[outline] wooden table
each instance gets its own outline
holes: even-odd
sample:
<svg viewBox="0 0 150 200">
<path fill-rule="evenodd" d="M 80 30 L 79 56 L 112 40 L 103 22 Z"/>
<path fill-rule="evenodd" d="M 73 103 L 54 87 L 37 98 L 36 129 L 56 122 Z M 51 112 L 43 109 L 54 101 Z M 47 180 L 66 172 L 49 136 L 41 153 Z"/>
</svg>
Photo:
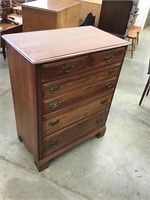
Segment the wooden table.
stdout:
<svg viewBox="0 0 150 200">
<path fill-rule="evenodd" d="M 44 30 L 61 28 L 76 27 L 79 25 L 80 2 L 75 0 L 39 0 L 37 1 L 36 1 L 25 3 L 22 6 L 23 26 L 23 31 L 33 31 Z"/>
<path fill-rule="evenodd" d="M 9 34 L 14 33 L 22 32 L 22 16 L 13 14 L 10 14 L 9 17 L 14 17 L 12 18 L 16 19 L 14 20 L 20 24 L 17 25 L 9 23 L 1 23 L 0 26 L 0 30 L 1 36 L 5 34 Z M 0 48 L 2 48 L 3 52 L 3 57 L 6 58 L 5 46 L 5 42 L 0 36 Z"/>
</svg>

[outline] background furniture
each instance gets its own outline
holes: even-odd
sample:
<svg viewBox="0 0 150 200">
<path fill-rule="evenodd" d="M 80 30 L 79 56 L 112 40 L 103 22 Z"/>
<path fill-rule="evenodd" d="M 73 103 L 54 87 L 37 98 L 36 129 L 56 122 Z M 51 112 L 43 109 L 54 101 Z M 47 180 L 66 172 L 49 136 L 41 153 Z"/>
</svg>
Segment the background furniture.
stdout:
<svg viewBox="0 0 150 200">
<path fill-rule="evenodd" d="M 100 17 L 98 27 L 103 30 L 113 34 L 119 37 L 124 38 L 126 37 L 131 26 L 134 23 L 136 14 L 137 14 L 138 8 L 138 0 L 131 0 L 127 1 L 121 0 L 103 0 L 102 4 Z"/>
<path fill-rule="evenodd" d="M 35 1 L 23 4 L 22 6 L 23 26 L 23 31 L 32 31 L 43 30 L 61 28 L 74 27 L 79 25 L 80 2 L 73 0 L 37 0 L 39 1 Z"/>
<path fill-rule="evenodd" d="M 2 15 L 3 8 L 6 12 L 6 14 L 10 14 L 12 11 L 10 0 L 0 0 L 0 15 Z M 2 16 L 1 18 L 3 18 Z"/>
<path fill-rule="evenodd" d="M 79 25 L 82 26 L 90 26 L 88 25 L 94 26 L 95 22 L 95 15 L 94 17 L 92 13 L 87 13 L 89 14 L 85 17 L 84 21 Z"/>
<path fill-rule="evenodd" d="M 9 17 L 15 18 L 13 19 L 20 24 L 17 25 L 9 23 L 1 23 L 0 26 L 0 32 L 2 37 L 2 35 L 6 34 L 17 33 L 22 32 L 22 17 L 14 14 L 10 14 Z M 0 38 L 0 48 L 2 48 L 3 57 L 6 58 L 5 46 L 5 42 L 2 38 L 1 36 Z"/>
<path fill-rule="evenodd" d="M 137 34 L 136 43 L 138 46 L 139 40 L 139 36 L 141 29 L 141 27 L 139 26 L 132 25 L 129 31 L 132 32 L 136 32 Z"/>
<path fill-rule="evenodd" d="M 8 58 L 15 111 L 18 137 L 23 141 L 34 156 L 35 163 L 39 171 L 48 167 L 48 161 L 80 143 L 96 135 L 99 137 L 105 134 L 105 125 L 119 75 L 128 43 L 127 41 L 121 39 L 106 33 L 92 26 L 86 26 L 67 29 L 59 29 L 36 32 L 20 33 L 15 36 L 9 35 L 3 36 L 7 43 Z"/>
<path fill-rule="evenodd" d="M 133 58 L 133 54 L 135 50 L 136 46 L 137 34 L 136 32 L 129 31 L 127 37 L 128 39 L 132 41 L 131 44 L 131 50 L 128 51 L 131 51 L 131 58 Z"/>
<path fill-rule="evenodd" d="M 17 6 L 13 7 L 13 13 L 16 14 L 22 15 L 22 6 Z"/>
<path fill-rule="evenodd" d="M 148 74 L 148 79 L 143 92 L 140 100 L 139 105 L 141 105 L 144 97 L 145 97 L 146 94 L 148 96 L 150 89 L 150 59 L 149 61 Z"/>
<path fill-rule="evenodd" d="M 136 44 L 137 46 L 139 41 L 139 36 L 141 29 L 141 27 L 132 25 L 130 28 L 130 29 L 127 36 L 128 39 L 132 40 L 131 47 L 131 58 L 133 58 L 133 54 L 136 48 Z"/>
<path fill-rule="evenodd" d="M 98 27 L 98 23 L 100 14 L 102 1 L 100 0 L 81 0 L 80 3 L 81 1 L 80 14 L 80 20 L 81 22 L 84 21 L 84 20 L 88 13 L 92 12 L 92 13 L 95 17 L 95 26 Z"/>
</svg>

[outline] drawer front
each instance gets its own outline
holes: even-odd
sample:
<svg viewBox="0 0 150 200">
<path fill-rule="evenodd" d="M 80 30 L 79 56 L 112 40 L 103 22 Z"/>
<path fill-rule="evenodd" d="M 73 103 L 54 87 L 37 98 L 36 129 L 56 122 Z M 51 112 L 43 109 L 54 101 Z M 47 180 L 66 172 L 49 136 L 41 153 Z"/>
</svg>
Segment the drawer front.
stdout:
<svg viewBox="0 0 150 200">
<path fill-rule="evenodd" d="M 48 156 L 48 155 L 53 153 L 74 142 L 83 137 L 87 135 L 89 131 L 103 127 L 105 124 L 106 119 L 107 115 L 107 110 L 92 116 L 74 125 L 60 131 L 55 134 L 55 136 L 52 135 L 44 138 L 43 141 L 43 150 L 44 156 Z"/>
<path fill-rule="evenodd" d="M 48 114 L 49 112 L 53 112 L 59 109 L 61 109 L 67 106 L 72 105 L 79 102 L 94 96 L 101 93 L 114 89 L 116 84 L 116 78 L 112 78 L 114 79 L 110 79 L 97 84 L 93 84 L 93 88 L 91 85 L 86 84 L 84 89 L 82 84 L 77 90 L 70 90 L 70 93 L 66 93 L 60 96 L 53 99 L 50 99 L 43 101 L 43 112 L 44 114 Z M 82 90 L 82 94 L 81 92 Z"/>
<path fill-rule="evenodd" d="M 46 64 L 43 64 L 41 70 L 41 78 L 43 83 L 46 82 L 60 79 L 77 74 L 80 74 L 84 72 L 89 72 L 97 68 L 102 68 L 111 64 L 121 62 L 124 56 L 125 48 L 118 48 L 114 50 L 109 50 L 101 52 L 90 54 L 83 56 L 77 57 L 70 59 L 60 61 Z"/>
<path fill-rule="evenodd" d="M 76 76 L 73 80 L 73 78 L 66 80 L 62 80 L 43 84 L 42 88 L 43 92 L 43 98 L 45 99 L 50 98 L 54 98 L 67 93 L 73 92 L 77 92 L 85 90 L 89 88 L 94 87 L 94 85 L 96 85 L 100 83 L 100 81 L 106 80 L 110 79 L 114 77 L 117 77 L 120 71 L 120 65 L 113 65 L 106 70 L 101 72 L 97 72 L 97 71 L 92 74 L 92 73 L 88 76 L 82 76 L 84 75 Z"/>
<path fill-rule="evenodd" d="M 86 118 L 96 113 L 106 109 L 109 107 L 112 97 L 113 93 L 94 99 L 95 97 L 90 99 L 90 100 L 76 104 L 73 106 L 68 107 L 64 109 L 53 113 L 43 117 L 43 130 L 44 136 L 51 134 L 63 128 Z"/>
</svg>

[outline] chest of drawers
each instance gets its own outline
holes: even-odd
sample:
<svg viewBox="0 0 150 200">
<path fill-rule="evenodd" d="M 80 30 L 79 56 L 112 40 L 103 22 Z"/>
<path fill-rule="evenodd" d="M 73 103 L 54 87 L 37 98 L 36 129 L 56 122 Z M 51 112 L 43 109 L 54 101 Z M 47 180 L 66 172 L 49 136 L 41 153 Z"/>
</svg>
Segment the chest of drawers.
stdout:
<svg viewBox="0 0 150 200">
<path fill-rule="evenodd" d="M 114 93 L 128 43 L 128 42 L 104 32 L 94 27 L 80 27 L 74 28 L 24 33 L 3 36 L 6 42 L 7 46 L 9 66 L 16 119 L 18 138 L 23 141 L 34 157 L 35 164 L 40 172 L 48 166 L 48 161 L 80 143 L 90 138 L 95 136 L 99 137 L 105 134 L 106 126 L 106 121 Z"/>
</svg>

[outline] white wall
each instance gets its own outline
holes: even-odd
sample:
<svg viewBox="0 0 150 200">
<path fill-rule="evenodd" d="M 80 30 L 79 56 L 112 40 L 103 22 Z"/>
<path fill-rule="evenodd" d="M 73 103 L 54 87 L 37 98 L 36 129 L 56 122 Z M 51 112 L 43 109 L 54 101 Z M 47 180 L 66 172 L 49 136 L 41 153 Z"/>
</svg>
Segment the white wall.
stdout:
<svg viewBox="0 0 150 200">
<path fill-rule="evenodd" d="M 139 12 L 138 11 L 139 14 L 136 20 L 135 25 L 140 26 L 143 28 L 148 14 L 148 12 L 150 8 L 150 0 L 139 0 L 139 6 L 138 4 Z"/>
</svg>

